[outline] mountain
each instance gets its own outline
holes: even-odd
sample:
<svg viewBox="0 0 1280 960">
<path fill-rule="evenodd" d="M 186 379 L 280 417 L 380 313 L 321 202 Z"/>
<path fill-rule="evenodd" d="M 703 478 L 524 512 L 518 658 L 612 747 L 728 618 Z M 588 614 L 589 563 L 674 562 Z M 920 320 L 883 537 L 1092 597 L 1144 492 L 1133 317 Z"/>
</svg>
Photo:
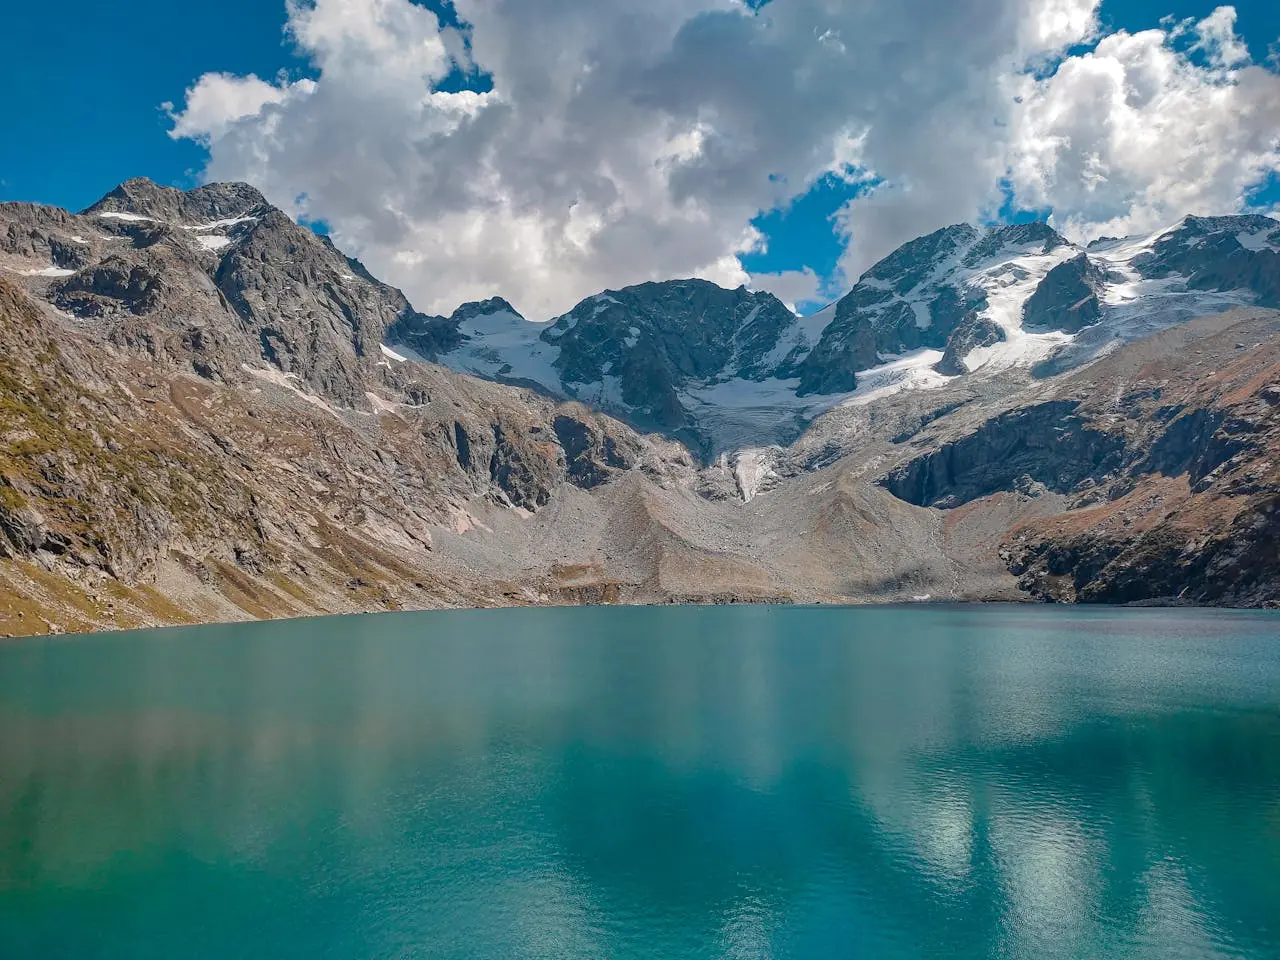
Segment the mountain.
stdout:
<svg viewBox="0 0 1280 960">
<path fill-rule="evenodd" d="M 643 430 L 655 430 L 686 443 L 706 461 L 744 447 L 791 444 L 817 416 L 841 404 L 861 404 L 900 390 L 938 388 L 955 376 L 1027 378 L 1070 370 L 1122 344 L 1199 315 L 1239 306 L 1280 304 L 1275 288 L 1278 222 L 1265 217 L 1187 218 L 1175 227 L 1150 236 L 1075 246 L 1042 222 L 981 229 L 961 223 L 909 242 L 873 266 L 840 301 L 808 318 L 796 317 L 770 294 L 725 290 L 701 280 L 648 283 L 592 296 L 558 319 L 530 323 L 502 299 L 466 305 L 450 318 L 411 316 L 387 332 L 393 344 L 409 347 L 420 356 L 487 379 L 532 386 L 554 397 L 578 398 Z"/>
<path fill-rule="evenodd" d="M 465 305 L 446 318 L 422 315 L 396 290 L 241 184 L 213 184 L 186 192 L 134 179 L 80 214 L 32 204 L 0 203 L 0 633 L 22 633 L 360 610 L 506 603 L 971 599 L 1262 604 L 1280 602 L 1280 310 L 1280 223 L 1265 217 L 1188 218 L 1154 235 L 1074 246 L 1041 223 L 996 228 L 950 227 L 907 244 L 870 269 L 841 301 L 802 319 L 769 295 L 687 279 L 604 291 L 551 321 L 528 321 L 501 298 Z"/>
<path fill-rule="evenodd" d="M 646 283 L 589 297 L 560 318 L 540 323 L 527 321 L 501 298 L 463 306 L 449 318 L 414 317 L 390 329 L 391 347 L 404 346 L 454 369 L 503 382 L 532 386 L 552 396 L 578 399 L 623 419 L 639 429 L 661 431 L 707 456 L 760 439 L 789 442 L 801 433 L 805 413 L 816 408 L 783 388 L 787 402 L 777 405 L 778 383 L 793 375 L 797 363 L 817 341 L 821 325 L 799 318 L 770 293 L 723 289 L 709 281 L 691 280 Z"/>
</svg>

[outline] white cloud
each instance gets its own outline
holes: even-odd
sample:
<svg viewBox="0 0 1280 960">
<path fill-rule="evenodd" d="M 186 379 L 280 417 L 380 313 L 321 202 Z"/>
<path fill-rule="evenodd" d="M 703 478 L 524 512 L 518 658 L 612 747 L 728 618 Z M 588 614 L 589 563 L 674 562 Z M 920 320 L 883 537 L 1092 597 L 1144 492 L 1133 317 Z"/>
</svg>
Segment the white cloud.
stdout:
<svg viewBox="0 0 1280 960">
<path fill-rule="evenodd" d="M 820 283 L 804 270 L 748 278 L 737 256 L 760 245 L 748 226 L 758 211 L 786 203 L 826 173 L 878 182 L 837 218 L 849 241 L 842 265 L 850 276 L 912 236 L 997 209 L 1006 176 L 1023 202 L 1054 205 L 1063 221 L 1084 232 L 1124 218 L 1137 222 L 1183 204 L 1238 204 L 1250 177 L 1266 168 L 1267 131 L 1274 131 L 1275 74 L 1244 61 L 1229 7 L 1194 25 L 1199 65 L 1166 46 L 1164 32 L 1103 37 L 1089 54 L 1057 60 L 1098 33 L 1095 0 L 775 0 L 756 14 L 737 0 L 456 0 L 457 13 L 472 26 L 469 43 L 410 0 L 317 0 L 290 3 L 290 34 L 319 77 L 292 85 L 210 73 L 197 81 L 175 119 L 174 134 L 208 143 L 210 179 L 247 179 L 292 213 L 325 219 L 338 243 L 405 290 L 420 309 L 447 311 L 463 300 L 501 294 L 532 316 L 551 316 L 596 291 L 649 279 L 697 275 L 731 285 L 747 282 L 796 303 Z M 488 94 L 432 92 L 456 65 L 492 75 L 494 90 Z"/>
<path fill-rule="evenodd" d="M 223 138 L 235 122 L 244 118 L 258 116 L 267 104 L 278 103 L 287 97 L 289 89 L 270 84 L 253 74 L 243 77 L 222 73 L 208 73 L 199 78 L 196 84 L 187 91 L 185 106 L 180 114 L 174 114 L 171 103 L 166 105 L 175 124 L 169 135 L 175 138 L 190 138 L 209 143 Z"/>
<path fill-rule="evenodd" d="M 1280 75 L 1248 63 L 1248 55 L 1233 29 L 1235 11 L 1221 8 L 1190 28 L 1197 41 L 1182 53 L 1169 42 L 1185 25 L 1131 34 L 1122 32 L 1103 38 L 1091 52 L 1065 60 L 1051 77 L 1038 81 L 1024 79 L 1021 105 L 1013 114 L 1012 183 L 1019 199 L 1031 206 L 1055 208 L 1054 223 L 1080 239 L 1143 232 L 1163 226 L 1183 215 L 1232 212 L 1245 206 L 1248 188 L 1280 168 Z M 1191 54 L 1202 53 L 1208 60 L 1198 64 Z"/>
<path fill-rule="evenodd" d="M 755 273 L 750 276 L 748 285 L 752 290 L 767 291 L 777 297 L 794 312 L 799 304 L 812 303 L 822 296 L 822 279 L 810 268 L 806 267 L 801 270 L 784 271 L 776 273 Z"/>
</svg>

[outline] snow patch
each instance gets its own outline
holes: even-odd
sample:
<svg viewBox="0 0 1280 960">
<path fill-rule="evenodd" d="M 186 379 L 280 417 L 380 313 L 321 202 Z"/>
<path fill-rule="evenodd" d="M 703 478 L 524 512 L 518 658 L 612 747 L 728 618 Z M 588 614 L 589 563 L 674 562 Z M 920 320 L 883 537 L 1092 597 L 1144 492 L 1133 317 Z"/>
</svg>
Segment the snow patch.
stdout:
<svg viewBox="0 0 1280 960">
<path fill-rule="evenodd" d="M 256 222 L 258 218 L 253 216 L 242 216 L 240 217 L 223 219 L 202 224 L 188 225 L 180 225 L 180 229 L 191 231 L 204 231 L 234 227 L 243 223 Z"/>
<path fill-rule="evenodd" d="M 106 211 L 97 213 L 96 216 L 102 219 L 110 219 L 128 222 L 160 222 L 153 218 L 141 215 L 124 212 Z"/>
<path fill-rule="evenodd" d="M 258 379 L 272 384 L 293 393 L 301 399 L 336 417 L 338 412 L 329 404 L 319 397 L 305 392 L 299 387 L 300 379 L 296 374 L 286 373 L 274 367 L 263 368 L 242 364 L 241 367 L 245 372 Z"/>
<path fill-rule="evenodd" d="M 82 245 L 89 245 L 90 241 L 83 237 L 79 235 L 72 235 L 70 238 L 71 241 Z"/>
<path fill-rule="evenodd" d="M 1280 236 L 1280 221 L 1275 227 L 1255 232 L 1243 231 L 1236 234 L 1236 239 L 1244 249 L 1255 252 L 1268 251 L 1280 251 L 1280 244 L 1271 240 L 1272 236 Z"/>
<path fill-rule="evenodd" d="M 762 448 L 758 447 L 739 450 L 734 459 L 733 473 L 740 493 L 744 502 L 749 502 L 778 478 L 774 468 L 781 448 L 774 446 Z"/>
<path fill-rule="evenodd" d="M 762 360 L 762 368 L 767 369 L 774 369 L 798 348 L 806 355 L 818 344 L 825 329 L 835 318 L 838 303 L 833 303 L 807 317 L 800 317 L 783 332 L 774 346 Z"/>
<path fill-rule="evenodd" d="M 53 278 L 71 276 L 75 271 L 71 269 L 50 266 L 41 269 L 25 270 L 19 271 L 21 275 L 26 276 L 55 277 Z"/>
<path fill-rule="evenodd" d="M 922 390 L 935 389 L 943 386 L 955 378 L 938 373 L 935 367 L 943 355 L 942 351 L 922 349 L 898 356 L 881 365 L 857 373 L 857 388 L 840 401 L 839 406 L 861 406 L 907 390 Z"/>
<path fill-rule="evenodd" d="M 195 238 L 200 247 L 207 251 L 213 252 L 230 246 L 232 242 L 231 239 L 223 236 L 204 236 L 202 235 Z"/>
<path fill-rule="evenodd" d="M 388 400 L 372 392 L 366 391 L 365 395 L 373 408 L 375 413 L 397 413 L 403 405 Z"/>
<path fill-rule="evenodd" d="M 384 343 L 380 345 L 380 350 L 383 356 L 398 363 L 403 363 L 411 360 L 420 363 L 429 363 L 426 359 L 411 348 L 404 345 L 398 344 L 392 347 Z"/>
<path fill-rule="evenodd" d="M 470 339 L 456 349 L 442 356 L 438 362 L 458 371 L 494 380 L 533 382 L 563 397 L 566 391 L 554 364 L 560 353 L 559 347 L 541 340 L 540 336 L 552 323 L 529 321 L 506 309 L 469 318 L 459 324 L 457 331 Z"/>
<path fill-rule="evenodd" d="M 984 292 L 987 298 L 987 305 L 980 315 L 998 325 L 1004 333 L 1005 341 L 973 350 L 961 360 L 970 373 L 981 369 L 989 373 L 1016 367 L 1029 367 L 1043 360 L 1074 339 L 1074 335 L 1058 331 L 1035 333 L 1025 331 L 1022 324 L 1023 312 L 1026 303 L 1052 269 L 1079 254 L 1079 250 L 1071 244 L 1056 248 L 1048 254 L 1031 254 L 1015 257 L 994 268 L 989 268 L 977 277 L 969 279 L 968 283 Z"/>
</svg>

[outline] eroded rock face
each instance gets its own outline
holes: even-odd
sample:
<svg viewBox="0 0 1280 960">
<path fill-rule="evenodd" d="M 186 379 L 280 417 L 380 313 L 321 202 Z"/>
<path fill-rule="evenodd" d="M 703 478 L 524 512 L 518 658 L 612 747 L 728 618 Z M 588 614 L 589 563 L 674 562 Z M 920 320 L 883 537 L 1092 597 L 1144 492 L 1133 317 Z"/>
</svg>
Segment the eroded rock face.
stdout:
<svg viewBox="0 0 1280 960">
<path fill-rule="evenodd" d="M 63 269 L 79 269 L 92 261 L 95 247 L 101 242 L 94 234 L 82 235 L 73 216 L 66 211 L 36 204 L 7 202 L 0 204 L 0 253 L 46 262 L 53 267 Z"/>
<path fill-rule="evenodd" d="M 615 436 L 594 427 L 590 422 L 564 413 L 554 419 L 554 430 L 566 457 L 567 474 L 571 482 L 585 489 L 596 487 L 635 465 L 638 459 L 638 449 L 633 439 L 625 436 Z"/>
<path fill-rule="evenodd" d="M 156 310 L 167 291 L 159 273 L 150 264 L 131 262 L 125 257 L 112 256 L 84 270 L 58 285 L 54 301 L 58 306 L 81 317 L 97 318 L 113 310 L 126 311 L 135 315 L 143 315 Z"/>
<path fill-rule="evenodd" d="M 1077 401 L 1052 401 L 990 419 L 971 434 L 914 459 L 890 473 L 882 482 L 894 495 L 915 505 L 953 507 L 1000 490 L 1013 490 L 1025 476 L 1056 492 L 1067 493 L 1087 479 L 1103 478 L 1121 465 L 1124 455 L 1124 438 L 1097 428 L 1076 414 Z"/>
</svg>

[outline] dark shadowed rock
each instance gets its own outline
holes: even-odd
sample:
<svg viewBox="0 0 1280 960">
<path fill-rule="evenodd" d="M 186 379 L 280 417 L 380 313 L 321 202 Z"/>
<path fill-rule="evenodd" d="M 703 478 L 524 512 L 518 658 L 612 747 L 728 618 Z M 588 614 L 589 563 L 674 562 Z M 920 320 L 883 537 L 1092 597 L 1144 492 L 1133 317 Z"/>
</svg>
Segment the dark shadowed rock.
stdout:
<svg viewBox="0 0 1280 960">
<path fill-rule="evenodd" d="M 948 339 L 945 351 L 936 368 L 939 372 L 949 376 L 963 375 L 968 372 L 962 360 L 973 350 L 1005 341 L 1005 333 L 999 325 L 990 320 L 971 313 L 957 325 Z"/>
<path fill-rule="evenodd" d="M 1098 295 L 1105 277 L 1105 272 L 1090 260 L 1085 252 L 1051 269 L 1024 306 L 1023 321 L 1025 327 L 1040 330 L 1048 329 L 1074 333 L 1098 321 L 1101 311 Z"/>
</svg>

